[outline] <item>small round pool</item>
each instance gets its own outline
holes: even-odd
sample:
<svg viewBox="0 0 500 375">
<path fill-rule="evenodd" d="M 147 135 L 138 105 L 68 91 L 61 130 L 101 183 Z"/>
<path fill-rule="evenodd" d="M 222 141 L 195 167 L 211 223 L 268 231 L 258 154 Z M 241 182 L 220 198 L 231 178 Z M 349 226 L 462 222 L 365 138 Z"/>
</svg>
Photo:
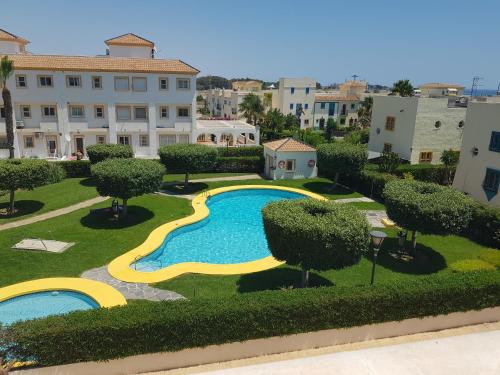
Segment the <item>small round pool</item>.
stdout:
<svg viewBox="0 0 500 375">
<path fill-rule="evenodd" d="M 26 294 L 0 302 L 0 323 L 3 325 L 8 325 L 18 321 L 46 317 L 52 315 L 65 314 L 73 311 L 94 309 L 99 308 L 99 304 L 91 298 L 82 293 L 70 291 L 52 291 L 38 292 Z"/>
</svg>

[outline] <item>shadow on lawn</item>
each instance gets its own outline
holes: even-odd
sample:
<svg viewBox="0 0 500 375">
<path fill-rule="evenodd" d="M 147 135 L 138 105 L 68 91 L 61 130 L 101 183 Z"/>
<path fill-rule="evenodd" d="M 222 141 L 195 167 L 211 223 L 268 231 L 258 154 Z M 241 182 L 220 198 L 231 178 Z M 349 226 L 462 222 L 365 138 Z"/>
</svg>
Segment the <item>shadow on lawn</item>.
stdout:
<svg viewBox="0 0 500 375">
<path fill-rule="evenodd" d="M 398 250 L 398 240 L 395 238 L 387 238 L 384 242 L 377 259 L 377 263 L 382 266 L 395 272 L 408 274 L 421 275 L 435 273 L 447 267 L 446 261 L 442 255 L 431 248 L 417 243 L 416 257 L 412 257 L 404 253 L 400 253 Z M 372 253 L 371 252 L 365 257 L 370 260 L 372 260 Z M 407 242 L 406 249 L 410 248 L 411 244 Z"/>
<path fill-rule="evenodd" d="M 171 184 L 167 183 L 162 186 L 164 190 L 169 192 L 169 193 L 181 195 L 196 194 L 208 188 L 208 184 L 200 182 L 195 182 L 197 183 L 189 183 L 187 188 L 184 188 L 184 187 L 183 183 L 173 184 Z"/>
<path fill-rule="evenodd" d="M 2 213 L 0 216 L 0 223 L 4 219 L 8 219 L 15 218 L 34 213 L 40 210 L 44 207 L 45 203 L 40 201 L 32 200 L 20 200 L 15 202 L 15 208 L 17 211 L 11 215 L 6 215 L 2 212 L 6 211 L 9 206 L 9 202 L 4 202 L 0 203 L 0 210 Z"/>
<path fill-rule="evenodd" d="M 140 224 L 153 218 L 155 213 L 146 208 L 132 205 L 128 207 L 128 213 L 126 217 L 118 219 L 113 218 L 110 212 L 90 213 L 80 219 L 80 222 L 83 226 L 94 229 L 121 229 L 131 227 Z"/>
<path fill-rule="evenodd" d="M 306 182 L 303 186 L 307 189 L 315 193 L 320 194 L 339 195 L 343 195 L 352 194 L 354 191 L 342 185 L 338 184 L 336 186 L 332 191 L 332 183 L 320 181 L 313 181 L 311 182 Z"/>
<path fill-rule="evenodd" d="M 301 278 L 301 270 L 285 267 L 281 267 L 264 271 L 242 275 L 237 282 L 239 292 L 242 293 L 269 290 L 275 290 L 292 286 L 296 288 L 300 286 Z M 309 287 L 331 286 L 334 284 L 329 280 L 324 278 L 315 273 L 311 272 L 310 274 Z"/>
<path fill-rule="evenodd" d="M 95 181 L 93 177 L 89 177 L 84 179 L 79 182 L 80 185 L 88 187 L 95 187 Z"/>
</svg>

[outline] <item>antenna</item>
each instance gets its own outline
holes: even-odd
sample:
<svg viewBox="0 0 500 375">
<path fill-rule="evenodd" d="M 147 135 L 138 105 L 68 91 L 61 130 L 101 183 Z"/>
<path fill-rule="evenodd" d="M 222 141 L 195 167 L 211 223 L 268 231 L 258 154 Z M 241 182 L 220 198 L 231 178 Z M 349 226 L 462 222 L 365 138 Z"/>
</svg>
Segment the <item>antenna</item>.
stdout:
<svg viewBox="0 0 500 375">
<path fill-rule="evenodd" d="M 354 81 L 356 81 L 359 76 L 360 75 L 353 74 L 352 76 Z"/>
<path fill-rule="evenodd" d="M 483 77 L 475 76 L 474 75 L 472 83 L 471 92 L 470 94 L 471 98 L 474 96 L 474 90 L 476 90 L 476 95 L 477 93 L 477 89 L 479 86 L 483 86 L 479 83 L 482 79 L 483 81 Z"/>
</svg>

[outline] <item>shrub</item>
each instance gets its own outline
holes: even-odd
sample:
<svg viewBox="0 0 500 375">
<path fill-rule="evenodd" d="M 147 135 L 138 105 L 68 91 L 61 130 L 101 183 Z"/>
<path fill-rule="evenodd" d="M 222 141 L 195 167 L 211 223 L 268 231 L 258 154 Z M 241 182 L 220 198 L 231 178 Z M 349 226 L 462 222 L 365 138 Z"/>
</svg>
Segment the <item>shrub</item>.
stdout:
<svg viewBox="0 0 500 375">
<path fill-rule="evenodd" d="M 345 141 L 352 144 L 368 144 L 369 138 L 369 129 L 367 128 L 368 129 L 355 130 L 345 136 L 344 137 L 344 141 Z"/>
<path fill-rule="evenodd" d="M 500 249 L 500 209 L 487 206 L 477 203 L 472 210 L 472 218 L 467 228 L 465 229 L 464 234 L 473 240 L 487 246 Z"/>
<path fill-rule="evenodd" d="M 496 268 L 491 264 L 482 260 L 478 259 L 466 259 L 468 260 L 463 260 L 452 263 L 449 267 L 455 272 L 467 272 L 485 270 L 495 270 Z"/>
<path fill-rule="evenodd" d="M 49 163 L 45 160 L 31 159 L 9 159 L 5 160 L 0 160 L 0 190 L 6 190 L 10 192 L 10 202 L 8 211 L 12 213 L 15 211 L 15 191 L 19 189 L 24 189 L 31 190 L 36 187 L 46 184 L 49 181 L 50 167 Z"/>
<path fill-rule="evenodd" d="M 66 173 L 62 166 L 56 163 L 52 162 L 50 163 L 49 164 L 49 172 L 48 176 L 47 183 L 51 184 L 55 183 L 60 182 L 65 178 L 66 178 Z"/>
<path fill-rule="evenodd" d="M 355 145 L 345 142 L 335 142 L 333 143 L 319 145 L 317 148 L 317 164 L 320 173 L 325 176 L 334 179 L 335 184 L 338 180 L 340 175 L 359 175 L 367 161 L 367 151 L 365 146 L 359 145 Z"/>
<path fill-rule="evenodd" d="M 390 181 L 398 179 L 396 176 L 387 173 L 383 173 L 367 169 L 364 169 L 360 174 L 357 185 L 357 189 L 362 193 L 371 197 L 379 199 L 383 198 L 383 191 L 386 184 Z"/>
<path fill-rule="evenodd" d="M 480 253 L 479 258 L 484 261 L 489 263 L 494 266 L 498 268 L 500 268 L 500 251 L 491 249 L 484 249 L 480 251 Z"/>
<path fill-rule="evenodd" d="M 309 269 L 324 270 L 335 268 L 342 268 L 359 262 L 362 254 L 368 250 L 369 236 L 369 226 L 365 216 L 352 206 L 336 204 L 332 202 L 309 199 L 272 202 L 262 209 L 265 232 L 269 247 L 274 257 L 290 265 L 302 267 L 303 273 L 303 286 L 307 286 Z"/>
<path fill-rule="evenodd" d="M 248 293 L 225 298 L 203 299 L 170 302 L 138 303 L 116 308 L 84 311 L 49 318 L 17 323 L 8 328 L 4 342 L 0 342 L 0 347 L 10 346 L 11 357 L 20 360 L 37 359 L 40 365 L 45 366 L 87 361 L 104 360 L 140 354 L 169 351 L 268 337 L 288 335 L 327 329 L 342 328 L 442 314 L 460 311 L 476 310 L 500 305 L 500 272 L 468 272 L 464 273 L 447 273 L 418 277 L 407 283 L 397 282 L 367 286 L 342 286 Z"/>
<path fill-rule="evenodd" d="M 454 173 L 454 168 L 449 169 L 443 165 L 421 164 L 416 164 L 412 165 L 408 164 L 405 164 L 398 167 L 393 173 L 401 177 L 406 173 L 411 173 L 416 180 L 427 182 L 430 182 L 438 184 L 445 184 L 448 174 L 452 180 Z"/>
<path fill-rule="evenodd" d="M 245 157 L 218 157 L 216 161 L 216 171 L 221 172 L 240 172 L 259 173 L 263 171 L 264 165 L 264 158 L 261 156 L 247 156 Z"/>
<path fill-rule="evenodd" d="M 245 147 L 217 147 L 218 156 L 221 157 L 263 157 L 263 146 L 247 146 Z"/>
<path fill-rule="evenodd" d="M 416 232 L 445 235 L 460 233 L 469 223 L 472 213 L 473 201 L 462 193 L 451 188 L 424 182 L 405 180 L 394 180 L 387 183 L 384 190 L 385 205 L 388 217 L 400 226 L 413 232 L 412 238 L 414 250 L 416 246 Z"/>
<path fill-rule="evenodd" d="M 86 150 L 91 164 L 95 164 L 99 162 L 103 161 L 107 159 L 120 158 L 133 158 L 134 154 L 131 146 L 127 145 L 117 144 L 95 144 L 87 146 Z"/>
<path fill-rule="evenodd" d="M 401 163 L 400 162 L 400 158 L 398 154 L 393 152 L 384 152 L 379 159 L 379 163 L 378 166 L 380 171 L 386 173 L 394 173 L 394 171 L 398 168 Z"/>
<path fill-rule="evenodd" d="M 79 177 L 91 177 L 91 165 L 89 160 L 66 160 L 64 161 L 54 162 L 65 170 L 67 178 L 68 177 L 74 178 Z"/>
<path fill-rule="evenodd" d="M 209 146 L 197 144 L 174 144 L 160 147 L 158 152 L 161 161 L 169 173 L 185 173 L 185 181 L 184 186 L 187 187 L 189 175 L 191 173 L 198 173 L 211 171 L 215 169 L 217 156 L 217 149 Z"/>
<path fill-rule="evenodd" d="M 138 159 L 109 159 L 96 164 L 92 166 L 92 173 L 96 180 L 96 189 L 101 196 L 111 196 L 123 199 L 123 205 L 122 214 L 124 217 L 127 213 L 127 202 L 130 198 L 148 193 L 152 193 L 159 190 L 162 182 L 163 175 L 165 171 L 162 165 L 156 161 L 152 160 Z"/>
</svg>

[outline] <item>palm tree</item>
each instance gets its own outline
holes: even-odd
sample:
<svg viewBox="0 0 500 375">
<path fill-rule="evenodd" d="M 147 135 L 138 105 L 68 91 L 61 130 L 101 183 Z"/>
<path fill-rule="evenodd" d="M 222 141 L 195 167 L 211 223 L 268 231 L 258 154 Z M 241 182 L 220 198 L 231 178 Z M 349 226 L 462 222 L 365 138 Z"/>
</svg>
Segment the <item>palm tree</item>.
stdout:
<svg viewBox="0 0 500 375">
<path fill-rule="evenodd" d="M 406 80 L 400 80 L 394 83 L 392 88 L 391 90 L 391 94 L 398 94 L 402 97 L 410 97 L 414 95 L 414 88 L 408 79 L 404 79 Z"/>
<path fill-rule="evenodd" d="M 367 128 L 370 126 L 371 122 L 372 111 L 373 103 L 373 97 L 369 96 L 365 97 L 363 101 L 361 102 L 357 112 L 358 114 L 358 122 L 361 126 L 363 128 Z"/>
<path fill-rule="evenodd" d="M 244 97 L 242 103 L 239 104 L 239 109 L 243 114 L 243 115 L 247 120 L 252 122 L 254 126 L 258 124 L 259 121 L 262 117 L 264 113 L 264 106 L 259 96 L 255 94 L 251 93 Z"/>
<path fill-rule="evenodd" d="M 266 136 L 267 139 L 274 139 L 278 138 L 280 134 L 283 130 L 285 126 L 285 116 L 277 109 L 273 109 L 268 111 L 264 118 L 262 122 L 262 128 L 263 132 Z"/>
<path fill-rule="evenodd" d="M 9 158 L 14 158 L 14 137 L 13 116 L 13 112 L 11 94 L 7 86 L 7 80 L 12 74 L 14 70 L 13 61 L 9 60 L 7 56 L 3 56 L 0 62 L 0 85 L 2 88 L 2 97 L 4 105 L 6 128 L 7 138 L 7 142 L 9 149 Z"/>
</svg>

